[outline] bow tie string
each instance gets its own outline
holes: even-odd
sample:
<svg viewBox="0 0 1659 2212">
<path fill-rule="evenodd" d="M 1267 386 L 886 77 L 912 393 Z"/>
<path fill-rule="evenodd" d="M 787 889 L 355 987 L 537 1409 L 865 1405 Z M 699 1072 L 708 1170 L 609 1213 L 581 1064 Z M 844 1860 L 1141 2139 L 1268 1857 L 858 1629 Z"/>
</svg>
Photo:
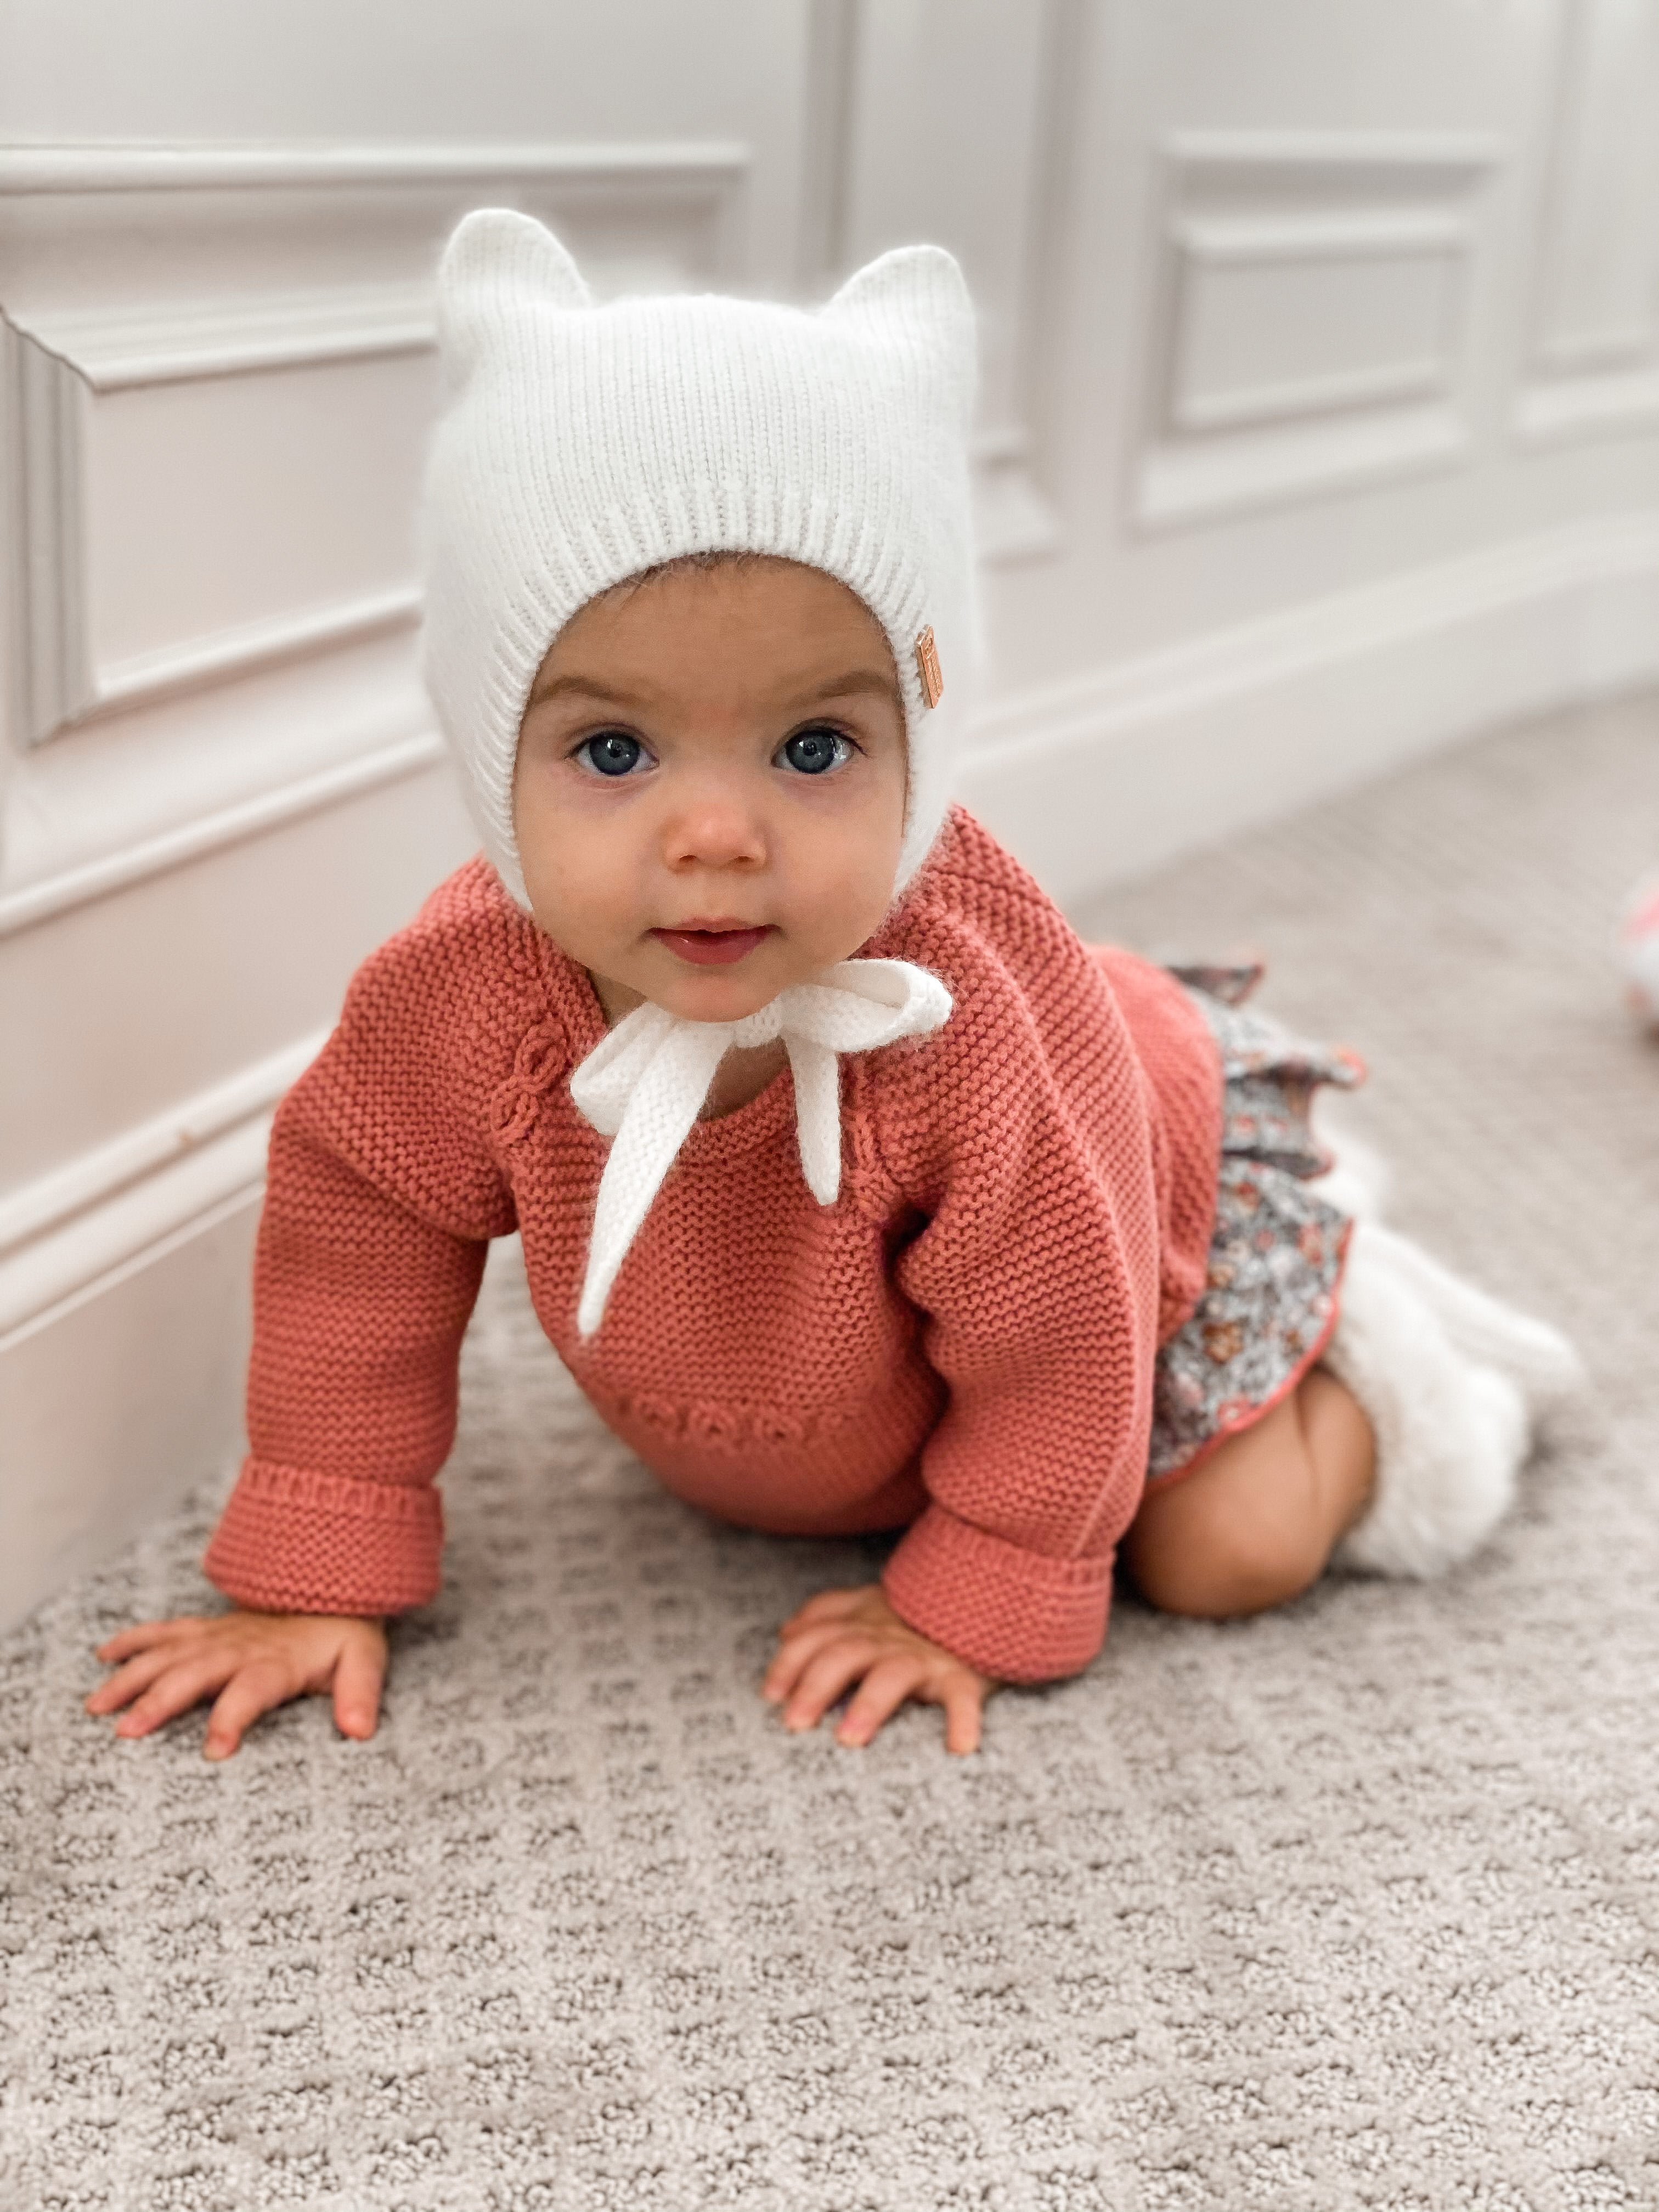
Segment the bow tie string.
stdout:
<svg viewBox="0 0 1659 2212">
<path fill-rule="evenodd" d="M 952 1011 L 950 994 L 938 978 L 909 962 L 868 960 L 838 963 L 813 981 L 791 987 L 752 1014 L 730 1023 L 693 1022 L 646 1002 L 613 1027 L 570 1077 L 570 1093 L 585 1119 L 614 1140 L 600 1182 L 577 1323 L 582 1337 L 597 1330 L 616 1274 L 702 1105 L 726 1051 L 758 1046 L 782 1037 L 793 1074 L 799 1156 L 807 1185 L 821 1206 L 833 1205 L 840 1188 L 841 1138 L 838 1054 L 876 1049 L 904 1036 L 927 1034 L 942 1026 Z"/>
</svg>

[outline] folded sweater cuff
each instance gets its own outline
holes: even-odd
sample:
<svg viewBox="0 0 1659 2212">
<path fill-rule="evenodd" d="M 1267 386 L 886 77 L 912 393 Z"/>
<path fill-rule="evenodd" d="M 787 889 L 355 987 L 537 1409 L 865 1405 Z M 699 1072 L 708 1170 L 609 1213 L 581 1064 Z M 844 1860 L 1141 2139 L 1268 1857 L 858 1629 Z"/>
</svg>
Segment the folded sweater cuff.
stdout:
<svg viewBox="0 0 1659 2212">
<path fill-rule="evenodd" d="M 434 1487 L 352 1479 L 248 1458 L 205 1553 L 204 1571 L 219 1589 L 241 1606 L 261 1611 L 371 1615 L 395 1613 L 428 1601 L 439 1588 L 443 1529 L 441 1503 Z"/>
<path fill-rule="evenodd" d="M 1111 1558 L 1055 1559 L 1028 1550 L 969 1523 L 933 1502 L 910 1528 L 890 1557 L 882 1580 L 889 1601 L 908 1625 L 983 1673 L 1002 1680 L 1032 1683 L 1075 1674 L 1094 1658 L 1104 1638 L 1110 1594 Z"/>
</svg>

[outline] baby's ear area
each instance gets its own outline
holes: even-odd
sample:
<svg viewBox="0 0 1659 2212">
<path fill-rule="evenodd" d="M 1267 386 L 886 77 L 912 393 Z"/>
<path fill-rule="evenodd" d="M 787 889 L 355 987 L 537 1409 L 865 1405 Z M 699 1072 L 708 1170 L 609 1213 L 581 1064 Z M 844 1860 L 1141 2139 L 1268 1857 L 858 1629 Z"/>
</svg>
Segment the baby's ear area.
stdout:
<svg viewBox="0 0 1659 2212">
<path fill-rule="evenodd" d="M 971 411 L 976 379 L 976 328 L 974 305 L 959 264 L 949 252 L 935 245 L 919 245 L 889 250 L 849 276 L 820 312 L 827 318 L 863 324 L 921 357 L 929 367 L 939 400 L 956 407 L 964 426 Z"/>
<path fill-rule="evenodd" d="M 591 307 L 593 296 L 568 250 L 543 224 L 518 210 L 495 208 L 473 210 L 462 219 L 447 242 L 438 269 L 437 290 L 442 349 L 450 358 L 468 361 L 491 324 L 536 304 L 571 310 Z"/>
</svg>

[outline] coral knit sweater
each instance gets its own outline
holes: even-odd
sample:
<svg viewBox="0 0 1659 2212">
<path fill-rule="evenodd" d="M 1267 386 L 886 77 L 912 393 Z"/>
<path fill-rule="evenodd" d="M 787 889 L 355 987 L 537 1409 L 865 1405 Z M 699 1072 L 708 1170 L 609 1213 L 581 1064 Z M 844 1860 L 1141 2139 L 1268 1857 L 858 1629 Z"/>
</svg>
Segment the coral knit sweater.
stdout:
<svg viewBox="0 0 1659 2212">
<path fill-rule="evenodd" d="M 330 1042 L 278 1109 L 256 1265 L 247 1461 L 207 1553 L 208 1573 L 231 1598 L 258 1609 L 386 1613 L 427 1601 L 438 1585 L 443 1521 L 434 1480 L 453 1439 L 459 1346 L 479 1286 L 488 1239 L 518 1231 L 541 1325 L 599 1413 L 677 1494 L 709 1512 L 767 1531 L 817 1534 L 903 1528 L 884 1574 L 889 1601 L 912 1626 L 993 1677 L 1031 1682 L 1077 1671 L 1105 1633 L 1114 1549 L 1143 1492 L 1157 1346 L 1188 1316 L 1203 1284 L 1217 1183 L 1220 1116 L 1218 1057 L 1200 1015 L 1166 975 L 1125 952 L 1085 947 L 1030 878 L 958 808 L 921 874 L 863 953 L 911 960 L 945 980 L 955 1012 L 938 1033 L 842 1060 L 843 1180 L 836 1205 L 821 1208 L 802 1182 L 787 1070 L 747 1107 L 695 1126 L 623 1265 L 599 1331 L 583 1342 L 574 1320 L 605 1141 L 575 1110 L 567 1079 L 605 1032 L 590 981 L 514 904 L 482 859 L 463 867 L 358 971 Z"/>
</svg>

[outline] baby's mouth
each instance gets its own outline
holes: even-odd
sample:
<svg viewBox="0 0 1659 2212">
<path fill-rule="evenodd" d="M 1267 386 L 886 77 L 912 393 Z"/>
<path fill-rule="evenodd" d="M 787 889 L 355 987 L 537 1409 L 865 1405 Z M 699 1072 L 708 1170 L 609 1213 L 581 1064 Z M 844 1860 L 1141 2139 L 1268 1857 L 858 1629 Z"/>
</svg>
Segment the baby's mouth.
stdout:
<svg viewBox="0 0 1659 2212">
<path fill-rule="evenodd" d="M 650 934 L 685 961 L 696 964 L 732 964 L 748 956 L 772 931 L 774 925 L 750 926 L 724 920 L 699 921 L 682 928 L 654 928 Z"/>
</svg>

